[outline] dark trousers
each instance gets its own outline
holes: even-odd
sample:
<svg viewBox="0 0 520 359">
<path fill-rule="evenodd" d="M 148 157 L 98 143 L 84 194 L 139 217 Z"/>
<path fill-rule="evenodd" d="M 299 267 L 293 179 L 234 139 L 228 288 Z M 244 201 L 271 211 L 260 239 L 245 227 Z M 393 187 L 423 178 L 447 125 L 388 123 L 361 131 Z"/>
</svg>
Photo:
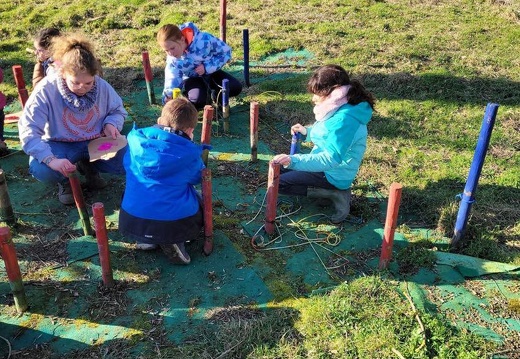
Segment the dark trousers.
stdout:
<svg viewBox="0 0 520 359">
<path fill-rule="evenodd" d="M 290 195 L 307 196 L 307 187 L 315 187 L 338 190 L 337 188 L 328 182 L 324 173 L 325 172 L 309 172 L 301 171 L 287 170 L 281 174 L 279 180 L 279 194 Z"/>
<path fill-rule="evenodd" d="M 231 75 L 221 70 L 219 70 L 213 73 L 199 77 L 191 77 L 186 80 L 184 84 L 184 94 L 195 106 L 199 110 L 204 108 L 204 106 L 211 103 L 211 94 L 214 93 L 215 101 L 221 101 L 221 96 L 219 96 L 222 89 L 222 82 L 225 78 L 229 81 L 229 92 L 228 96 L 231 97 L 237 96 L 242 90 L 242 86 L 241 82 Z"/>
</svg>

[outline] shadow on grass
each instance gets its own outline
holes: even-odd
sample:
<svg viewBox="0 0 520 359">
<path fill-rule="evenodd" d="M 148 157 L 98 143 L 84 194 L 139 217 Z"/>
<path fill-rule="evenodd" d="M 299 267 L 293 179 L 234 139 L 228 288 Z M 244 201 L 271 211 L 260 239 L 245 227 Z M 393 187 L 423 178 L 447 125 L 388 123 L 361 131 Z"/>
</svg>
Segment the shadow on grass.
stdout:
<svg viewBox="0 0 520 359">
<path fill-rule="evenodd" d="M 2 337 L 9 341 L 9 345 L 4 341 L 0 341 L 0 354 L 4 357 L 29 357 L 38 354 L 38 358 L 63 358 L 78 359 L 88 357 L 106 357 L 109 352 L 111 358 L 127 358 L 131 357 L 156 358 L 159 351 L 164 357 L 194 358 L 214 358 L 225 352 L 228 357 L 243 358 L 248 357 L 259 348 L 264 351 L 276 348 L 282 343 L 290 343 L 296 347 L 304 339 L 293 326 L 299 317 L 299 312 L 293 308 L 281 307 L 260 309 L 245 303 L 209 310 L 203 318 L 178 321 L 171 317 L 162 315 L 157 312 L 135 313 L 132 318 L 113 315 L 112 321 L 100 320 L 89 321 L 88 316 L 78 316 L 78 318 L 66 318 L 54 315 L 51 321 L 44 322 L 37 313 L 31 312 L 30 318 L 19 324 L 0 322 Z M 180 333 L 184 333 L 183 340 L 172 340 L 172 333 Z M 90 295 L 91 300 L 96 300 L 95 296 Z M 0 283 L 0 291 L 5 288 Z"/>
<path fill-rule="evenodd" d="M 423 189 L 405 187 L 403 191 L 400 209 L 400 221 L 407 223 L 410 227 L 435 228 L 443 232 L 448 236 L 452 235 L 459 207 L 457 195 L 463 192 L 465 184 L 459 181 L 448 179 L 431 182 Z M 472 204 L 468 223 L 470 227 L 476 227 L 483 231 L 493 231 L 498 237 L 499 243 L 518 243 L 518 238 L 511 229 L 520 221 L 520 188 L 486 184 L 478 186 L 474 194 L 476 202 Z M 475 236 L 470 228 L 467 232 L 468 237 Z"/>
</svg>

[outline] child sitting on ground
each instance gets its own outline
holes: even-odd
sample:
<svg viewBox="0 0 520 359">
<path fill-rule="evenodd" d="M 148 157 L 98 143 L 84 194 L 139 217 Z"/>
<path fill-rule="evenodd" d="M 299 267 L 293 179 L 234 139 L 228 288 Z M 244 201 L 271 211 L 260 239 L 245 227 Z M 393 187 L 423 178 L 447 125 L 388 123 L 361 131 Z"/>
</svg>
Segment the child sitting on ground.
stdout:
<svg viewBox="0 0 520 359">
<path fill-rule="evenodd" d="M 126 186 L 119 217 L 119 229 L 122 234 L 127 235 L 136 240 L 138 249 L 147 250 L 154 249 L 160 246 L 171 261 L 176 264 L 189 264 L 191 259 L 185 248 L 185 242 L 194 239 L 198 236 L 203 225 L 203 217 L 200 197 L 194 185 L 201 183 L 201 172 L 204 167 L 202 156 L 203 147 L 193 142 L 193 132 L 197 124 L 197 111 L 194 105 L 184 97 L 167 101 L 155 126 L 138 129 L 134 126 L 127 136 L 128 146 L 124 161 L 126 172 Z"/>
<path fill-rule="evenodd" d="M 293 135 L 299 133 L 307 138 L 314 145 L 310 153 L 289 155 L 279 154 L 273 157 L 273 161 L 289 169 L 279 176 L 279 193 L 286 195 L 306 196 L 313 199 L 324 199 L 332 201 L 336 212 L 330 217 L 331 222 L 336 224 L 345 220 L 350 213 L 351 188 L 365 153 L 368 134 L 367 123 L 371 120 L 375 104 L 375 98 L 358 80 L 352 79 L 344 68 L 338 65 L 329 64 L 318 68 L 312 75 L 307 85 L 307 89 L 313 96 L 315 123 L 307 127 L 297 123 L 290 128 Z"/>
<path fill-rule="evenodd" d="M 200 110 L 209 103 L 208 92 L 218 93 L 224 79 L 228 79 L 229 91 L 229 97 L 238 96 L 242 90 L 242 85 L 239 80 L 221 69 L 231 58 L 231 48 L 222 40 L 206 32 L 200 31 L 191 21 L 179 26 L 168 24 L 161 27 L 157 34 L 157 41 L 159 45 L 166 53 L 165 82 L 162 98 L 163 105 L 173 97 L 172 93 L 174 88 L 180 88 L 185 96 Z"/>
<path fill-rule="evenodd" d="M 123 105 L 123 101 L 111 85 L 99 77 L 100 65 L 95 56 L 93 44 L 80 34 L 69 34 L 54 38 L 52 46 L 52 56 L 59 65 L 57 71 L 44 77 L 29 96 L 18 124 L 20 143 L 25 153 L 29 155 L 29 172 L 33 177 L 42 182 L 58 185 L 58 198 L 61 203 L 71 205 L 75 203 L 68 176 L 76 170 L 85 175 L 87 186 L 92 189 L 100 189 L 106 187 L 107 183 L 98 173 L 125 174 L 122 162 L 124 151 L 119 151 L 115 157 L 91 162 L 87 146 L 92 140 L 102 137 L 117 139 L 120 135 L 127 113 Z"/>
<path fill-rule="evenodd" d="M 45 28 L 40 31 L 34 39 L 33 45 L 37 61 L 34 67 L 33 71 L 32 82 L 33 88 L 52 70 L 53 62 L 50 49 L 53 39 L 61 35 L 60 30 L 56 28 Z"/>
</svg>

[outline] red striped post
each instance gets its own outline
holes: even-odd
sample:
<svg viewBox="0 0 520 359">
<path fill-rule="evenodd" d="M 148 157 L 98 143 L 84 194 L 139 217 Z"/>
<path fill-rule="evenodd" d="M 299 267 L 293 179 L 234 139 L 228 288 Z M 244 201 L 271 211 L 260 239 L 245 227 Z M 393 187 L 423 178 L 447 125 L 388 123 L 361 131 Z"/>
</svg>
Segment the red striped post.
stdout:
<svg viewBox="0 0 520 359">
<path fill-rule="evenodd" d="M 251 162 L 257 162 L 258 142 L 258 126 L 259 106 L 258 102 L 252 102 L 250 105 L 250 134 L 251 156 Z"/>
<path fill-rule="evenodd" d="M 0 254 L 5 263 L 5 267 L 14 299 L 15 307 L 18 313 L 22 313 L 26 311 L 28 307 L 22 280 L 22 277 L 17 258 L 15 247 L 11 237 L 9 227 L 0 227 Z"/>
<path fill-rule="evenodd" d="M 380 259 L 379 264 L 379 269 L 386 269 L 391 259 L 395 230 L 397 226 L 397 221 L 402 191 L 402 185 L 394 182 L 390 188 L 387 211 Z"/>
<path fill-rule="evenodd" d="M 110 288 L 115 285 L 111 266 L 110 261 L 110 256 L 108 240 L 104 210 L 104 205 L 100 202 L 97 202 L 92 205 L 96 236 L 98 247 L 101 268 L 102 270 L 102 279 L 105 286 Z"/>
<path fill-rule="evenodd" d="M 213 106 L 209 105 L 204 106 L 203 118 L 201 138 L 201 143 L 209 146 L 211 139 L 211 128 L 213 119 L 214 111 Z M 202 156 L 205 167 L 208 163 L 209 149 L 204 149 Z"/>
<path fill-rule="evenodd" d="M 22 67 L 19 65 L 13 65 L 12 68 L 16 85 L 18 90 L 19 98 L 19 99 L 23 109 L 24 108 L 28 98 L 28 92 L 26 88 L 26 85 L 24 80 Z"/>
<path fill-rule="evenodd" d="M 152 105 L 156 103 L 153 87 L 152 81 L 153 79 L 153 75 L 150 63 L 148 51 L 143 51 L 142 54 L 142 61 L 144 70 L 146 86 L 147 88 L 148 97 L 150 105 Z"/>
<path fill-rule="evenodd" d="M 10 198 L 8 191 L 7 184 L 3 169 L 0 169 L 0 222 L 5 222 L 10 225 L 15 224 L 16 220 L 11 203 Z"/>
<path fill-rule="evenodd" d="M 270 160 L 269 165 L 268 180 L 267 193 L 266 198 L 267 202 L 265 223 L 264 227 L 267 234 L 272 235 L 274 232 L 276 215 L 279 180 L 280 168 L 280 164 L 277 164 Z"/>
<path fill-rule="evenodd" d="M 84 235 L 92 235 L 92 230 L 89 217 L 83 195 L 80 182 L 79 177 L 76 170 L 69 175 L 69 180 L 72 190 L 76 206 L 78 210 L 84 233 Z"/>
<path fill-rule="evenodd" d="M 226 40 L 226 27 L 227 7 L 227 0 L 220 0 L 220 36 L 221 40 L 225 42 Z"/>
<path fill-rule="evenodd" d="M 205 255 L 210 255 L 213 250 L 213 239 L 212 202 L 212 189 L 211 174 L 211 170 L 207 168 L 202 170 L 202 195 L 203 199 L 204 221 L 204 226 L 205 240 L 204 244 L 203 249 Z"/>
</svg>

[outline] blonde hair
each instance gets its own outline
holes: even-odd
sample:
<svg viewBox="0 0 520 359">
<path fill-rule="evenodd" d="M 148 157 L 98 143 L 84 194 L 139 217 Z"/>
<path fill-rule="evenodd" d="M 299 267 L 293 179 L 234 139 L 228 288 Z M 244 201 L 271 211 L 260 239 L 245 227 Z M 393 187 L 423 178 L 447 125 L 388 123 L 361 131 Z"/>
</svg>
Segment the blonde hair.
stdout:
<svg viewBox="0 0 520 359">
<path fill-rule="evenodd" d="M 71 34 L 53 39 L 51 49 L 54 61 L 58 62 L 62 72 L 72 74 L 76 74 L 86 72 L 93 76 L 101 74 L 101 66 L 99 61 L 96 57 L 94 51 L 94 47 L 84 36 L 77 34 Z"/>
<path fill-rule="evenodd" d="M 163 43 L 168 40 L 173 41 L 177 41 L 182 39 L 183 35 L 179 28 L 175 25 L 169 24 L 167 24 L 162 26 L 159 30 L 157 34 L 157 41 L 159 44 Z"/>
<path fill-rule="evenodd" d="M 195 128 L 198 120 L 198 112 L 194 105 L 187 99 L 182 97 L 170 100 L 166 103 L 162 110 L 161 115 L 157 121 L 159 125 L 170 127 L 174 129 L 183 131 Z"/>
</svg>

